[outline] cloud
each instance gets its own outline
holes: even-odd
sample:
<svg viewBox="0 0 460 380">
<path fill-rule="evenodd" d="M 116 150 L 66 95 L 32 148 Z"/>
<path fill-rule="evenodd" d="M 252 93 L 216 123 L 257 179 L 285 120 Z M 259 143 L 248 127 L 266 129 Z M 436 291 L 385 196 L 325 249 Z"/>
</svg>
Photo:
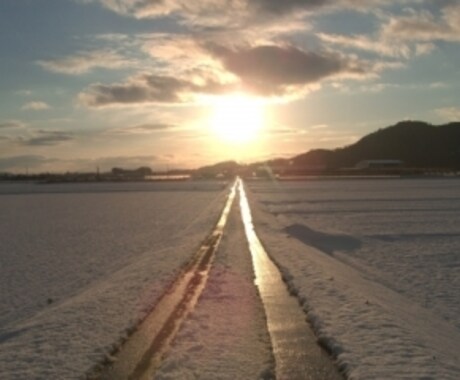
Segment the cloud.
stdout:
<svg viewBox="0 0 460 380">
<path fill-rule="evenodd" d="M 193 79 L 177 78 L 165 75 L 143 74 L 129 78 L 126 82 L 109 85 L 99 84 L 94 84 L 78 95 L 79 103 L 89 107 L 102 107 L 118 105 L 136 105 L 148 103 L 157 103 L 161 104 L 182 103 L 192 101 L 194 95 L 202 93 L 207 94 L 215 94 L 224 92 L 228 87 L 226 84 L 210 79 L 202 77 L 202 82 L 193 81 Z"/>
<path fill-rule="evenodd" d="M 212 25 L 233 24 L 239 24 L 245 22 L 252 15 L 256 14 L 256 10 L 261 11 L 269 10 L 276 7 L 276 3 L 264 0 L 204 0 L 198 1 L 176 0 L 86 0 L 85 3 L 94 2 L 98 2 L 105 7 L 119 14 L 139 18 L 156 18 L 174 15 L 179 16 L 189 24 L 212 26 Z M 284 8 L 291 9 L 300 1 L 287 0 Z M 309 2 L 316 3 L 323 1 L 313 0 Z"/>
<path fill-rule="evenodd" d="M 177 73 L 177 70 L 183 71 L 184 67 L 205 67 L 213 70 L 213 61 L 211 56 L 201 47 L 197 37 L 191 35 L 158 33 L 148 35 L 140 36 L 142 49 L 146 53 L 157 62 L 161 65 L 167 67 L 169 71 Z"/>
<path fill-rule="evenodd" d="M 384 56 L 409 58 L 411 51 L 410 47 L 406 44 L 396 43 L 389 41 L 371 38 L 366 35 L 344 35 L 321 33 L 316 34 L 322 41 L 330 44 L 342 46 L 343 47 L 372 52 Z M 422 49 L 428 50 L 426 46 L 419 46 L 420 53 L 422 53 Z"/>
<path fill-rule="evenodd" d="M 415 55 L 418 56 L 428 55 L 433 52 L 436 48 L 436 45 L 433 43 L 418 43 L 416 44 L 415 45 Z"/>
<path fill-rule="evenodd" d="M 397 62 L 374 62 L 361 60 L 356 57 L 325 51 L 306 51 L 290 45 L 268 45 L 228 47 L 214 42 L 202 42 L 200 55 L 208 54 L 209 69 L 192 67 L 182 72 L 177 68 L 176 76 L 159 73 L 142 73 L 129 78 L 123 82 L 111 84 L 94 83 L 78 95 L 78 102 L 85 106 L 95 108 L 114 106 L 138 106 L 144 104 L 178 104 L 199 102 L 202 95 L 219 95 L 237 92 L 245 92 L 261 97 L 297 97 L 320 87 L 322 81 L 329 80 L 355 79 L 359 80 L 376 77 L 380 71 L 402 66 Z M 175 55 L 176 51 L 172 49 L 164 55 Z"/>
<path fill-rule="evenodd" d="M 309 85 L 319 84 L 322 80 L 337 77 L 360 78 L 367 77 L 372 74 L 373 68 L 370 64 L 352 57 L 347 57 L 338 53 L 305 51 L 291 45 L 268 45 L 233 49 L 217 45 L 209 45 L 208 48 L 211 53 L 220 60 L 225 69 L 237 76 L 243 84 L 245 90 L 250 91 L 263 96 L 282 95 L 297 91 Z"/>
<path fill-rule="evenodd" d="M 377 14 L 383 22 L 379 31 L 374 36 L 362 35 L 345 35 L 322 33 L 317 34 L 320 40 L 328 44 L 337 45 L 347 48 L 371 52 L 384 56 L 408 58 L 415 56 L 429 55 L 437 48 L 434 42 L 441 41 L 460 42 L 460 4 L 447 0 L 440 3 L 439 17 L 425 9 L 421 10 L 405 8 L 402 15 L 387 14 L 381 12 Z"/>
<path fill-rule="evenodd" d="M 18 141 L 21 145 L 34 146 L 50 146 L 57 145 L 61 143 L 70 141 L 74 139 L 73 135 L 69 133 L 61 131 L 54 131 L 40 130 L 32 137 L 25 138 L 23 137 L 19 138 Z"/>
<path fill-rule="evenodd" d="M 444 107 L 446 108 L 441 108 L 436 110 L 437 113 L 446 120 L 451 121 L 460 121 L 460 107 Z"/>
<path fill-rule="evenodd" d="M 419 83 L 421 82 L 403 84 L 399 83 L 368 83 L 358 86 L 342 85 L 339 83 L 333 83 L 330 85 L 343 93 L 355 94 L 358 93 L 380 93 L 384 91 L 416 91 L 418 92 L 423 91 L 427 91 L 431 92 L 434 90 L 440 91 L 449 87 L 449 85 L 443 82 Z"/>
<path fill-rule="evenodd" d="M 13 128 L 21 128 L 25 127 L 25 124 L 23 122 L 16 120 L 8 120 L 6 121 L 0 122 L 0 129 Z"/>
<path fill-rule="evenodd" d="M 108 133 L 123 134 L 149 134 L 154 133 L 160 131 L 171 130 L 176 128 L 177 126 L 173 124 L 163 123 L 147 123 L 143 124 L 122 128 L 118 128 L 113 130 L 109 130 Z"/>
<path fill-rule="evenodd" d="M 47 70 L 52 72 L 73 75 L 78 75 L 87 73 L 96 68 L 111 69 L 118 69 L 133 66 L 135 65 L 135 61 L 126 58 L 115 51 L 109 50 L 99 50 L 93 51 L 80 52 L 74 55 L 50 60 L 43 60 L 37 61 L 37 64 Z"/>
<path fill-rule="evenodd" d="M 279 21 L 279 17 L 290 16 L 298 16 L 310 12 L 316 12 L 321 9 L 328 10 L 339 8 L 347 8 L 358 10 L 375 7 L 377 5 L 388 3 L 388 0 L 269 0 L 203 0 L 199 1 L 181 0 L 79 0 L 86 3 L 97 2 L 106 8 L 122 15 L 140 18 L 156 18 L 170 16 L 179 17 L 185 24 L 212 27 L 229 27 L 254 25 L 254 23 L 263 23 L 269 21 Z"/>
<path fill-rule="evenodd" d="M 20 108 L 23 110 L 32 110 L 37 111 L 50 109 L 51 108 L 47 103 L 40 101 L 32 101 L 25 104 Z"/>
<path fill-rule="evenodd" d="M 433 14 L 426 10 L 416 12 L 412 10 L 409 15 L 398 17 L 391 17 L 387 23 L 382 27 L 382 34 L 384 38 L 399 41 L 424 41 L 426 42 L 439 40 L 456 42 L 460 41 L 460 4 L 447 2 L 448 5 L 442 8 L 440 16 L 438 20 Z"/>
<path fill-rule="evenodd" d="M 149 132 L 154 131 L 171 129 L 175 127 L 176 126 L 172 124 L 162 123 L 150 123 L 146 124 L 143 124 L 130 127 L 128 127 L 129 130 L 134 131 L 144 131 Z"/>
</svg>

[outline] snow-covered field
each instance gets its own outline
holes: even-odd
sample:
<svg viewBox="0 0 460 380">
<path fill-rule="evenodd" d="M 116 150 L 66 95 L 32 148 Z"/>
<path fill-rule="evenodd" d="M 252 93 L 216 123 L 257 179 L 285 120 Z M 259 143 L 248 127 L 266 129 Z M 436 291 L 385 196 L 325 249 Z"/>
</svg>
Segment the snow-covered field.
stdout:
<svg viewBox="0 0 460 380">
<path fill-rule="evenodd" d="M 460 379 L 460 180 L 389 180 L 332 180 L 293 182 L 246 182 L 256 230 L 265 248 L 280 268 L 292 292 L 298 295 L 321 341 L 332 350 L 340 366 L 351 379 Z M 218 220 L 228 193 L 225 182 L 174 183 L 68 184 L 55 185 L 0 184 L 0 379 L 79 379 L 108 353 L 150 309 Z M 184 324 L 158 374 L 158 378 L 270 378 L 273 372 L 273 361 L 261 303 L 254 285 L 251 261 L 236 202 L 217 253 L 208 284 L 191 316 Z"/>
<path fill-rule="evenodd" d="M 86 370 L 101 359 L 154 304 L 156 300 L 218 220 L 227 195 L 226 184 L 222 182 L 188 182 L 182 183 L 69 184 L 53 185 L 13 184 L 0 184 L 0 379 L 71 379 L 82 378 Z"/>
<path fill-rule="evenodd" d="M 257 232 L 267 251 L 280 267 L 293 292 L 298 294 L 320 338 L 336 355 L 339 363 L 351 379 L 460 379 L 460 180 L 418 180 L 388 179 L 384 180 L 333 180 L 290 182 L 247 182 Z"/>
</svg>

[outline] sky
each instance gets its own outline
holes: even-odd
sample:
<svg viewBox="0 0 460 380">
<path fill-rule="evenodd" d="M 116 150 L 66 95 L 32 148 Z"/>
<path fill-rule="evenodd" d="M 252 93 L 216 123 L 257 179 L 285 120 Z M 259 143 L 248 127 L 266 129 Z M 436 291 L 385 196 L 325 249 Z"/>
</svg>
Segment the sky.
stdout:
<svg viewBox="0 0 460 380">
<path fill-rule="evenodd" d="M 460 120 L 460 3 L 456 0 L 57 0 L 1 0 L 0 8 L 0 172 L 52 172 L 109 170 L 115 166 L 129 168 L 148 166 L 155 170 L 196 167 L 226 160 L 245 162 L 292 156 L 316 148 L 334 148 L 352 144 L 364 135 L 402 120 L 421 120 L 436 124 Z"/>
</svg>

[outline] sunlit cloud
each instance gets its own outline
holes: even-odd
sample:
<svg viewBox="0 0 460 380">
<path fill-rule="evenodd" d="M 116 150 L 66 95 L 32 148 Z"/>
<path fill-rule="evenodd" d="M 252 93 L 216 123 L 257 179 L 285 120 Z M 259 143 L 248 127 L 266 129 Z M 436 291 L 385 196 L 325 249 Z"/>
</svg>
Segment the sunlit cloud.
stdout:
<svg viewBox="0 0 460 380">
<path fill-rule="evenodd" d="M 137 106 L 149 104 L 177 105 L 199 103 L 201 96 L 226 94 L 234 92 L 242 92 L 266 98 L 297 99 L 319 89 L 324 81 L 361 80 L 377 78 L 382 71 L 401 68 L 405 65 L 399 61 L 367 60 L 335 50 L 318 48 L 312 51 L 302 49 L 279 38 L 309 30 L 313 27 L 304 17 L 306 12 L 318 9 L 354 8 L 362 10 L 377 5 L 388 5 L 388 1 L 333 0 L 291 0 L 284 2 L 268 0 L 206 0 L 202 2 L 187 2 L 180 0 L 150 1 L 144 0 L 128 0 L 124 1 L 100 0 L 103 6 L 120 14 L 137 17 L 160 17 L 172 15 L 195 25 L 209 26 L 191 34 L 159 33 L 139 34 L 131 38 L 121 34 L 109 34 L 98 37 L 107 41 L 135 45 L 152 60 L 149 69 L 147 61 L 143 65 L 144 71 L 116 83 L 94 83 L 78 94 L 78 104 L 93 108 Z M 436 48 L 431 42 L 421 41 L 412 45 L 403 40 L 393 43 L 379 35 L 375 37 L 360 35 L 349 36 L 329 33 L 318 33 L 319 40 L 330 46 L 373 52 L 383 57 L 408 58 L 412 55 L 427 55 Z M 238 28 L 221 20 L 222 16 L 240 20 L 254 17 L 263 18 L 264 22 L 245 24 Z M 94 67 L 89 63 L 80 70 L 89 70 Z M 75 59 L 75 67 L 80 67 L 80 59 Z M 126 62 L 126 58 L 118 56 L 120 62 Z M 224 32 L 229 28 L 233 28 L 232 33 Z M 82 58 L 78 55 L 70 58 Z M 117 59 L 112 59 L 116 66 Z"/>
<path fill-rule="evenodd" d="M 389 83 L 381 82 L 377 83 L 373 83 L 361 84 L 354 86 L 350 84 L 346 85 L 344 84 L 334 83 L 330 84 L 336 89 L 341 92 L 346 93 L 381 93 L 385 91 L 399 91 L 403 90 L 408 91 L 427 91 L 438 90 L 438 91 L 449 88 L 448 84 L 443 82 L 421 83 L 402 84 L 398 83 Z"/>
<path fill-rule="evenodd" d="M 402 43 L 395 43 L 390 41 L 374 39 L 366 35 L 343 35 L 322 33 L 318 33 L 318 36 L 323 42 L 348 48 L 372 52 L 384 56 L 409 58 L 411 51 L 409 45 Z M 419 48 L 421 54 L 423 48 L 421 45 Z M 427 46 L 424 52 L 428 52 Z"/>
<path fill-rule="evenodd" d="M 320 33 L 316 35 L 325 43 L 344 48 L 372 52 L 382 56 L 408 58 L 415 56 L 421 56 L 430 54 L 437 48 L 434 42 L 441 41 L 460 42 L 460 5 L 453 2 L 446 1 L 440 11 L 440 17 L 427 10 L 417 10 L 410 8 L 406 8 L 403 13 L 398 15 L 378 12 L 381 24 L 378 31 L 372 35 L 366 34 L 354 34 L 348 35 L 340 34 Z"/>
<path fill-rule="evenodd" d="M 154 18 L 170 16 L 178 17 L 187 25 L 214 27 L 227 27 L 245 26 L 279 20 L 280 17 L 306 14 L 323 10 L 330 11 L 330 10 L 347 8 L 355 10 L 371 9 L 376 6 L 389 4 L 389 0 L 287 0 L 283 1 L 275 0 L 205 0 L 199 1 L 177 0 L 78 0 L 86 3 L 97 2 L 108 9 L 122 15 L 138 18 Z M 416 2 L 418 0 L 404 0 L 403 3 Z"/>
<path fill-rule="evenodd" d="M 419 43 L 415 44 L 415 55 L 418 56 L 428 55 L 432 53 L 435 49 L 436 51 L 436 45 L 433 43 Z"/>
<path fill-rule="evenodd" d="M 411 11 L 408 15 L 400 16 L 392 16 L 389 20 L 382 28 L 382 34 L 384 38 L 403 41 L 426 41 L 426 42 L 439 40 L 448 41 L 460 41 L 460 4 L 455 2 L 449 3 L 448 1 L 448 5 L 441 9 L 441 16 L 438 18 L 430 12 L 426 10 L 418 11 Z"/>
<path fill-rule="evenodd" d="M 437 114 L 441 116 L 444 119 L 448 121 L 456 121 L 460 120 L 460 106 L 458 107 L 448 107 L 440 108 L 436 110 Z"/>
<path fill-rule="evenodd" d="M 165 74 L 177 76 L 178 72 L 181 74 L 187 72 L 196 71 L 197 69 L 201 70 L 201 75 L 214 75 L 218 74 L 220 70 L 216 67 L 216 63 L 212 56 L 201 46 L 200 39 L 202 37 L 180 34 L 174 34 L 159 33 L 155 34 L 137 36 L 140 43 L 141 50 L 149 56 L 154 62 L 163 75 Z"/>
<path fill-rule="evenodd" d="M 31 110 L 36 111 L 47 110 L 51 108 L 48 104 L 42 101 L 32 101 L 25 104 L 20 108 L 23 110 Z"/>
<path fill-rule="evenodd" d="M 373 62 L 361 60 L 354 56 L 348 56 L 338 53 L 322 51 L 306 51 L 291 45 L 261 45 L 257 46 L 245 45 L 230 47 L 213 42 L 204 42 L 198 45 L 186 38 L 171 46 L 159 44 L 159 49 L 152 53 L 156 58 L 164 60 L 176 58 L 182 63 L 192 57 L 207 57 L 199 62 L 208 62 L 208 69 L 192 66 L 180 73 L 181 65 L 176 67 L 176 75 L 148 73 L 135 75 L 123 82 L 112 84 L 95 83 L 78 95 L 79 103 L 87 107 L 128 106 L 150 103 L 165 104 L 197 103 L 201 95 L 222 95 L 237 92 L 242 92 L 262 97 L 297 97 L 319 88 L 322 81 L 334 78 L 338 80 L 347 79 L 365 79 L 374 77 L 381 71 L 389 68 L 400 67 L 398 62 Z"/>
<path fill-rule="evenodd" d="M 58 73 L 72 75 L 78 75 L 87 73 L 96 68 L 109 69 L 119 69 L 134 66 L 136 62 L 123 56 L 116 51 L 106 50 L 98 50 L 92 51 L 80 52 L 73 55 L 47 60 L 40 60 L 36 63 L 48 71 Z"/>
</svg>

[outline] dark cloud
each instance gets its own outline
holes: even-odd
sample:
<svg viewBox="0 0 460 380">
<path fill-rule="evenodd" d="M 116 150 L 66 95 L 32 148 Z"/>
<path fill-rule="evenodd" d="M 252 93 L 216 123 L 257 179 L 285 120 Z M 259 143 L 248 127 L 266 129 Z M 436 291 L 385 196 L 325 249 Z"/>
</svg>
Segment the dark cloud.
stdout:
<svg viewBox="0 0 460 380">
<path fill-rule="evenodd" d="M 113 130 L 108 131 L 108 133 L 115 134 L 147 134 L 154 133 L 160 131 L 171 130 L 177 127 L 173 124 L 163 123 L 146 123 L 144 124 L 136 125 L 122 128 L 118 128 Z"/>
<path fill-rule="evenodd" d="M 386 0 L 245 0 L 246 5 L 251 9 L 253 13 L 260 14 L 260 12 L 270 14 L 281 15 L 298 11 L 308 11 L 306 12 L 316 11 L 320 9 L 342 8 L 361 9 L 370 8 L 380 4 L 391 3 L 390 1 Z"/>
<path fill-rule="evenodd" d="M 271 13 L 280 14 L 293 11 L 293 10 L 302 9 L 309 10 L 314 9 L 335 3 L 338 1 L 328 0 L 282 0 L 284 1 L 276 0 L 251 0 L 247 2 L 249 6 L 250 5 L 256 9 Z"/>
<path fill-rule="evenodd" d="M 80 103 L 89 107 L 123 106 L 147 103 L 172 104 L 194 102 L 198 94 L 215 95 L 243 91 L 266 97 L 277 96 L 295 95 L 309 87 L 317 86 L 323 80 L 330 78 L 365 78 L 377 71 L 377 66 L 360 60 L 335 53 L 305 51 L 290 45 L 269 45 L 232 48 L 214 43 L 204 43 L 201 47 L 216 63 L 220 71 L 211 75 L 200 69 L 193 69 L 184 74 L 184 78 L 165 75 L 143 74 L 130 78 L 125 83 L 106 84 L 94 84 L 78 95 Z"/>
<path fill-rule="evenodd" d="M 50 146 L 55 145 L 75 139 L 72 135 L 68 133 L 60 131 L 49 131 L 41 130 L 34 136 L 30 138 L 21 138 L 19 142 L 23 145 L 32 146 Z"/>
<path fill-rule="evenodd" d="M 226 69 L 240 78 L 246 88 L 262 95 L 283 95 L 289 87 L 297 87 L 320 82 L 322 80 L 329 77 L 349 74 L 366 76 L 370 68 L 363 63 L 353 60 L 341 55 L 327 52 L 307 52 L 292 46 L 280 46 L 272 45 L 233 49 L 216 45 L 208 45 L 209 51 L 218 58 Z"/>
<path fill-rule="evenodd" d="M 82 104 L 91 107 L 101 107 L 115 105 L 128 105 L 132 104 L 137 105 L 141 103 L 181 103 L 189 101 L 194 94 L 199 93 L 222 93 L 227 86 L 211 79 L 207 79 L 204 83 L 197 84 L 191 80 L 159 75 L 144 74 L 131 79 L 124 83 L 110 85 L 96 84 L 93 85 L 79 95 L 79 99 Z"/>
<path fill-rule="evenodd" d="M 92 107 L 99 107 L 116 104 L 135 104 L 148 102 L 169 103 L 175 103 L 180 102 L 180 92 L 187 90 L 189 83 L 171 77 L 152 75 L 142 75 L 134 80 L 124 83 L 110 85 L 96 84 L 92 85 L 88 90 L 80 95 L 80 99 L 83 104 Z"/>
<path fill-rule="evenodd" d="M 150 124 L 143 124 L 131 127 L 128 129 L 138 130 L 151 131 L 162 130 L 171 129 L 175 127 L 176 126 L 172 124 L 162 123 L 154 123 Z"/>
</svg>

